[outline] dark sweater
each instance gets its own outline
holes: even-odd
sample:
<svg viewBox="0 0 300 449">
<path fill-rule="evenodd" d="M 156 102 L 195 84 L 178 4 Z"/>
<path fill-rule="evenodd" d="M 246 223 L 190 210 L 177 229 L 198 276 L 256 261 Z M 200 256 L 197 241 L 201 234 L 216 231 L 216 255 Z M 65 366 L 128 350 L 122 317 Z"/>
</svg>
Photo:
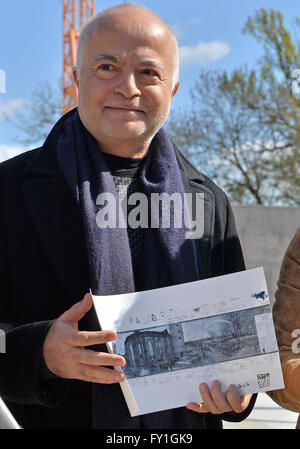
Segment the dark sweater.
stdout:
<svg viewBox="0 0 300 449">
<path fill-rule="evenodd" d="M 120 197 L 126 202 L 128 198 L 132 193 L 140 192 L 139 173 L 145 158 L 127 158 L 109 154 L 107 153 L 101 153 L 104 155 L 106 163 L 113 178 L 115 183 L 116 189 Z M 142 268 L 141 261 L 142 263 L 143 244 L 144 238 L 144 229 L 140 227 L 134 228 L 128 225 L 127 230 L 131 254 L 134 278 L 135 286 L 135 290 L 138 291 L 144 289 L 140 281 L 140 271 Z M 135 206 L 131 205 L 127 205 L 127 216 Z"/>
</svg>

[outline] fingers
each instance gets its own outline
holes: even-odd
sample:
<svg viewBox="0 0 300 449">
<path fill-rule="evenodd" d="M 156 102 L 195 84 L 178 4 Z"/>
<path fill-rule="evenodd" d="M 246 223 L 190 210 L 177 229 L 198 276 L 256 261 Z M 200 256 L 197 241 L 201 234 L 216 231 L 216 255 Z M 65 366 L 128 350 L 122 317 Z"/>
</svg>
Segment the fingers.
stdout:
<svg viewBox="0 0 300 449">
<path fill-rule="evenodd" d="M 95 366 L 80 364 L 78 370 L 76 374 L 76 379 L 82 380 L 88 382 L 107 384 L 119 383 L 125 380 L 125 377 L 123 373 L 118 371 L 103 367 L 95 367 Z"/>
<path fill-rule="evenodd" d="M 226 395 L 222 392 L 221 385 L 219 381 L 214 381 L 210 390 L 206 383 L 202 383 L 199 387 L 203 403 L 188 403 L 187 408 L 193 411 L 200 413 L 204 413 L 221 414 L 227 412 L 232 412 L 241 413 L 248 405 L 250 401 L 251 395 L 240 396 L 238 393 L 238 388 L 234 385 L 230 385 L 227 391 Z"/>
<path fill-rule="evenodd" d="M 114 370 L 105 368 L 109 366 L 116 367 L 121 367 L 125 365 L 125 359 L 121 356 L 104 352 L 98 352 L 82 347 L 73 346 L 69 343 L 70 338 L 61 332 L 57 335 L 54 328 L 54 336 L 45 339 L 43 352 L 45 362 L 48 369 L 58 376 L 63 378 L 72 379 L 77 379 L 87 381 L 102 383 L 115 383 L 123 381 L 125 378 L 123 374 Z M 68 324 L 62 323 L 66 326 Z"/>
<path fill-rule="evenodd" d="M 238 393 L 238 388 L 234 385 L 230 385 L 228 389 L 227 394 L 228 401 L 230 404 L 234 412 L 239 413 L 246 409 L 249 404 L 252 395 L 250 394 L 240 396 Z"/>
<path fill-rule="evenodd" d="M 200 384 L 200 390 L 201 394 L 204 404 L 210 409 L 211 413 L 216 414 L 225 413 L 223 412 L 232 411 L 231 405 L 230 404 L 222 391 L 220 382 L 214 381 L 212 384 L 211 392 L 206 384 Z"/>
<path fill-rule="evenodd" d="M 117 334 L 113 331 L 109 330 L 102 331 L 90 331 L 92 332 L 84 331 L 75 331 L 69 334 L 69 342 L 72 346 L 83 347 L 100 344 L 103 344 L 114 340 L 117 338 Z"/>
<path fill-rule="evenodd" d="M 91 350 L 81 349 L 73 349 L 73 358 L 79 363 L 90 365 L 101 366 L 116 366 L 123 367 L 126 363 L 123 357 L 116 354 L 112 354 L 100 352 L 96 352 Z"/>
<path fill-rule="evenodd" d="M 205 413 L 209 412 L 213 414 L 219 414 L 223 413 L 227 411 L 233 411 L 230 404 L 222 391 L 220 382 L 214 381 L 212 385 L 211 391 L 206 383 L 201 383 L 199 387 L 203 403 L 202 404 L 192 403 L 188 404 L 188 408 L 194 411 Z"/>
<path fill-rule="evenodd" d="M 77 324 L 91 308 L 93 303 L 92 295 L 89 293 L 87 293 L 82 300 L 73 305 L 73 306 L 62 314 L 57 320 L 57 322 L 72 323 L 75 332 L 69 332 L 69 340 L 68 340 L 71 345 L 80 347 L 84 346 L 88 346 L 106 343 L 114 340 L 118 337 L 114 331 L 110 331 L 78 332 L 78 326 Z"/>
<path fill-rule="evenodd" d="M 76 378 L 80 380 L 91 382 L 109 384 L 121 382 L 125 380 L 125 376 L 122 372 L 107 368 L 105 366 L 111 366 L 120 367 L 125 365 L 125 359 L 122 357 L 114 354 L 102 353 L 97 353 L 91 350 L 84 350 L 77 349 L 73 351 L 73 360 L 75 370 L 72 375 Z"/>
<path fill-rule="evenodd" d="M 58 319 L 64 321 L 68 321 L 74 323 L 76 323 L 81 320 L 84 316 L 91 308 L 93 304 L 92 294 L 88 293 L 87 293 L 82 300 L 73 305 L 73 306 L 62 314 Z"/>
<path fill-rule="evenodd" d="M 187 406 L 188 409 L 195 412 L 200 413 L 209 413 L 210 411 L 210 409 L 202 403 L 198 403 L 190 402 Z"/>
<path fill-rule="evenodd" d="M 81 380 L 102 383 L 115 383 L 123 381 L 125 378 L 124 374 L 115 370 L 107 368 L 107 366 L 120 367 L 125 365 L 125 359 L 117 354 L 111 354 L 104 352 L 97 352 L 87 348 L 88 346 L 104 344 L 117 338 L 116 332 L 110 330 L 89 332 L 90 331 L 78 331 L 78 322 L 92 306 L 92 295 L 86 294 L 82 301 L 78 302 L 53 322 L 46 335 L 43 345 L 43 355 L 45 363 L 49 370 L 58 376 L 64 378 Z"/>
</svg>

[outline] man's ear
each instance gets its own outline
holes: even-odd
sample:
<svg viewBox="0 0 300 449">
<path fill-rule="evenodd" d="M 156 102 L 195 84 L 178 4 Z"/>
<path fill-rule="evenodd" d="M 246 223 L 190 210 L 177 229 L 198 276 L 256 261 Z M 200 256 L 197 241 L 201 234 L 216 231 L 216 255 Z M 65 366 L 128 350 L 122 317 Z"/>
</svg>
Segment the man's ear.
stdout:
<svg viewBox="0 0 300 449">
<path fill-rule="evenodd" d="M 75 82 L 77 86 L 78 89 L 79 86 L 79 81 L 77 69 L 76 67 L 73 67 L 73 71 L 72 71 Z"/>
<path fill-rule="evenodd" d="M 174 97 L 177 92 L 178 89 L 180 84 L 180 81 L 178 80 L 172 92 L 172 97 Z"/>
</svg>

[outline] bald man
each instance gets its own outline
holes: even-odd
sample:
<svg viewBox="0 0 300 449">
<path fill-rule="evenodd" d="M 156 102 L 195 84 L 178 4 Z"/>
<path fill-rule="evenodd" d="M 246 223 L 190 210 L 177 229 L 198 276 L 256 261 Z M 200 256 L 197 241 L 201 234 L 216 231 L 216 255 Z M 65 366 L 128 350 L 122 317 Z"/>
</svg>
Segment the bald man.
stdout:
<svg viewBox="0 0 300 449">
<path fill-rule="evenodd" d="M 234 384 L 224 394 L 217 379 L 210 390 L 204 382 L 199 387 L 204 402 L 187 404 L 180 408 L 131 418 L 119 385 L 124 379 L 124 375 L 110 367 L 126 365 L 123 355 L 107 353 L 105 344 L 118 338 L 113 330 L 99 330 L 89 291 L 98 295 L 120 294 L 169 286 L 243 270 L 244 263 L 231 209 L 225 194 L 209 179 L 193 167 L 171 140 L 163 127 L 168 115 L 172 99 L 179 87 L 178 73 L 179 59 L 176 38 L 166 23 L 152 12 L 141 6 L 125 4 L 104 11 L 88 21 L 83 29 L 78 43 L 77 64 L 73 71 L 79 94 L 78 106 L 62 117 L 55 125 L 42 147 L 28 152 L 0 165 L 0 190 L 1 200 L 0 223 L 0 328 L 6 332 L 6 353 L 0 357 L 0 393 L 23 428 L 72 428 L 137 429 L 152 428 L 177 429 L 222 428 L 222 420 L 240 421 L 246 418 L 253 407 L 255 396 L 248 395 L 240 397 Z M 185 200 L 188 193 L 193 201 L 178 211 L 178 204 L 168 210 L 172 216 L 169 225 L 165 225 L 165 205 L 153 212 L 152 194 Z M 179 225 L 175 218 L 189 217 Z M 138 211 L 132 207 L 140 203 Z"/>
</svg>

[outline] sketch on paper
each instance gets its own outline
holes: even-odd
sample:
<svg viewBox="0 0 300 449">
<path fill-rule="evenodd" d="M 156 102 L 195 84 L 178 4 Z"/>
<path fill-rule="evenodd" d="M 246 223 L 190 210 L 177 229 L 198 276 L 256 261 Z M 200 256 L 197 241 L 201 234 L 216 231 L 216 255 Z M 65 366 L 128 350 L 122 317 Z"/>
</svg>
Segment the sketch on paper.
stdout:
<svg viewBox="0 0 300 449">
<path fill-rule="evenodd" d="M 108 308 L 107 296 L 92 297 L 101 329 L 112 329 L 116 331 L 118 338 L 108 343 L 108 351 L 122 355 L 126 360 L 126 366 L 114 368 L 123 371 L 126 377 L 125 381 L 120 383 L 131 417 L 184 406 L 189 402 L 202 402 L 199 384 L 204 381 L 210 387 L 214 379 L 218 379 L 224 393 L 231 384 L 236 384 L 240 395 L 284 388 L 283 378 L 267 288 L 262 267 L 255 269 L 152 290 L 110 296 Z"/>
<path fill-rule="evenodd" d="M 232 360 L 245 358 L 278 351 L 273 335 L 268 336 L 264 330 L 269 327 L 271 312 L 270 305 L 266 305 L 249 309 L 245 309 L 208 317 L 148 328 L 118 333 L 118 337 L 112 346 L 113 352 L 124 356 L 127 362 L 123 370 L 127 379 L 147 376 L 212 364 Z"/>
</svg>

